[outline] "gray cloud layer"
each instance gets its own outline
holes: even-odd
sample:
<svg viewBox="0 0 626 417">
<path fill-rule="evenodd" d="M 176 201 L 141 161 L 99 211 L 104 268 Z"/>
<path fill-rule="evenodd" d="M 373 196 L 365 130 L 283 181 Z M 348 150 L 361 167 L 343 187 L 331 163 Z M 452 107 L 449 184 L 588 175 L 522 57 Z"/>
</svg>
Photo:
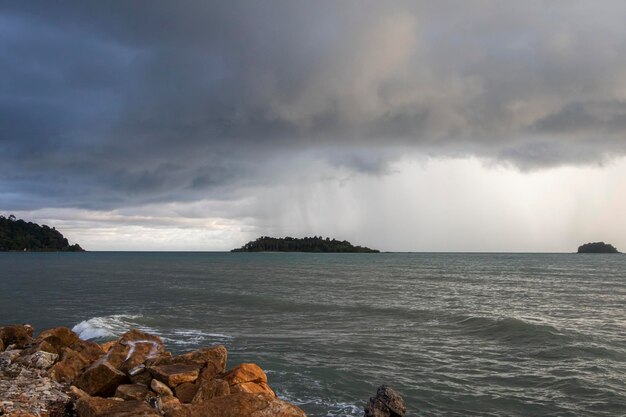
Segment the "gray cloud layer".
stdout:
<svg viewBox="0 0 626 417">
<path fill-rule="evenodd" d="M 57 206 L 112 208 L 163 201 L 227 198 L 238 188 L 274 181 L 298 168 L 305 154 L 357 172 L 384 173 L 388 162 L 407 150 L 442 156 L 473 155 L 530 169 L 568 164 L 595 163 L 626 153 L 626 34 L 624 1 L 576 2 L 555 0 L 550 2 L 453 1 L 407 2 L 355 1 L 185 2 L 0 2 L 0 178 L 0 191 L 7 210 Z"/>
</svg>

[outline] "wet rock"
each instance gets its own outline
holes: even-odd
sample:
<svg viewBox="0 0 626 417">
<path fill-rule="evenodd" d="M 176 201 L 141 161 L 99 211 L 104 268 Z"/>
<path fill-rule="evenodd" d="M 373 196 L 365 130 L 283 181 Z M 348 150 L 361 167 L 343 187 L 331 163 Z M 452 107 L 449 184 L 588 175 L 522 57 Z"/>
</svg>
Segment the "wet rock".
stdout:
<svg viewBox="0 0 626 417">
<path fill-rule="evenodd" d="M 173 393 L 171 389 L 164 383 L 156 379 L 152 379 L 152 380 L 150 384 L 151 389 L 156 393 L 161 396 L 173 396 Z"/>
<path fill-rule="evenodd" d="M 230 389 L 231 392 L 254 393 L 266 393 L 275 396 L 275 394 L 267 384 L 267 377 L 263 370 L 258 365 L 249 363 L 244 363 L 234 368 L 224 375 L 223 379 L 229 383 Z"/>
<path fill-rule="evenodd" d="M 385 385 L 381 385 L 378 389 L 375 397 L 370 397 L 369 402 L 366 404 L 364 417 L 402 417 L 406 414 L 406 409 L 403 398 L 396 391 Z"/>
<path fill-rule="evenodd" d="M 23 349 L 33 342 L 32 336 L 34 331 L 33 326 L 27 325 L 15 325 L 0 327 L 0 339 L 7 350 L 11 345 L 15 345 L 15 348 Z"/>
<path fill-rule="evenodd" d="M 186 382 L 195 382 L 199 375 L 199 370 L 198 365 L 178 364 L 174 364 L 170 365 L 164 365 L 154 366 L 149 369 L 155 379 L 157 379 L 167 384 L 171 388 Z"/>
<path fill-rule="evenodd" d="M 136 384 L 124 384 L 119 386 L 118 386 L 115 393 L 115 397 L 121 398 L 125 400 L 145 400 L 149 392 L 148 387 L 144 385 Z"/>
<path fill-rule="evenodd" d="M 198 390 L 191 402 L 194 403 L 198 403 L 210 400 L 214 398 L 223 396 L 230 395 L 230 388 L 228 382 L 222 379 L 214 379 L 212 380 L 202 380 Z"/>
<path fill-rule="evenodd" d="M 118 386 L 127 382 L 127 378 L 126 374 L 113 367 L 112 365 L 105 361 L 98 361 L 85 370 L 83 374 L 75 381 L 75 385 L 89 394 L 95 396 L 110 396 L 114 394 L 115 390 Z"/>
<path fill-rule="evenodd" d="M 192 417 L 306 417 L 306 414 L 299 408 L 268 394 L 260 394 L 238 393 L 220 397 L 188 406 Z"/>
<path fill-rule="evenodd" d="M 175 396 L 183 403 L 191 403 L 197 392 L 198 392 L 199 386 L 197 383 L 187 382 L 179 385 L 175 387 Z"/>
</svg>

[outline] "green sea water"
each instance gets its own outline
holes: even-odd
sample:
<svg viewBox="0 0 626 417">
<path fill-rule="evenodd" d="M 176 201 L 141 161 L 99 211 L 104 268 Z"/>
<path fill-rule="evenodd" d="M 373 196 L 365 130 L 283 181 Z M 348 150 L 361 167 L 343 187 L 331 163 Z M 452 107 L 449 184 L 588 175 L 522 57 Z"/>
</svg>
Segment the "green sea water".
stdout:
<svg viewBox="0 0 626 417">
<path fill-rule="evenodd" d="M 332 254 L 272 253 L 87 253 L 0 253 L 0 324 L 27 322 L 39 329 L 64 325 L 75 329 L 84 339 L 107 340 L 135 327 L 159 334 L 170 349 L 179 352 L 213 344 L 224 344 L 229 350 L 229 366 L 244 362 L 256 362 L 267 371 L 270 384 L 279 396 L 301 406 L 311 416 L 361 416 L 366 399 L 375 393 L 376 387 L 385 382 L 404 394 L 409 416 L 626 416 L 626 255 L 524 254 Z"/>
</svg>

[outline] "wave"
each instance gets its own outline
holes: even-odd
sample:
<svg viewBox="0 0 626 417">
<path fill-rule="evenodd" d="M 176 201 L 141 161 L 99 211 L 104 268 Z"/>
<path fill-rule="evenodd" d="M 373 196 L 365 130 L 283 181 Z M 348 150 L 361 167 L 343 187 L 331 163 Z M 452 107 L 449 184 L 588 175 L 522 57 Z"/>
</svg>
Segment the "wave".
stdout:
<svg viewBox="0 0 626 417">
<path fill-rule="evenodd" d="M 571 338 L 568 335 L 555 327 L 550 325 L 538 323 L 512 317 L 495 318 L 485 317 L 468 317 L 457 322 L 463 329 L 467 333 L 488 338 L 495 338 L 513 342 L 531 342 L 540 341 L 545 343 L 550 342 L 560 343 Z"/>
<path fill-rule="evenodd" d="M 338 402 L 326 399 L 318 398 L 299 398 L 290 394 L 289 392 L 284 391 L 282 392 L 277 392 L 277 396 L 281 399 L 300 407 L 304 406 L 315 409 L 319 413 L 326 413 L 325 417 L 340 417 L 363 416 L 363 407 L 351 402 Z"/>
<path fill-rule="evenodd" d="M 195 348 L 216 343 L 220 343 L 232 339 L 228 334 L 208 332 L 197 329 L 176 328 L 170 329 L 147 324 L 143 316 L 139 315 L 122 314 L 120 315 L 111 315 L 95 317 L 82 321 L 74 326 L 72 330 L 83 340 L 97 340 L 101 341 L 114 339 L 119 337 L 124 333 L 132 329 L 136 329 L 159 336 L 166 345 Z"/>
</svg>

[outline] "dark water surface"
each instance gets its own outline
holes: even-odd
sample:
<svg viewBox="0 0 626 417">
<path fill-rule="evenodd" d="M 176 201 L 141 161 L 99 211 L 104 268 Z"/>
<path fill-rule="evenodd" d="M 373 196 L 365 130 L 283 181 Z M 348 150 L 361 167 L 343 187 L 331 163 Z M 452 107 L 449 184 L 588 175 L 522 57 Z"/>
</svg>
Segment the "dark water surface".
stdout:
<svg viewBox="0 0 626 417">
<path fill-rule="evenodd" d="M 0 253 L 0 323 L 28 322 L 40 329 L 62 325 L 73 327 L 85 338 L 110 338 L 136 326 L 161 335 L 170 349 L 178 352 L 216 343 L 227 345 L 230 365 L 254 361 L 267 370 L 270 384 L 280 396 L 300 405 L 311 416 L 361 416 L 364 402 L 385 381 L 403 393 L 411 416 L 626 416 L 626 255 L 527 254 L 361 254 L 101 253 Z"/>
</svg>

